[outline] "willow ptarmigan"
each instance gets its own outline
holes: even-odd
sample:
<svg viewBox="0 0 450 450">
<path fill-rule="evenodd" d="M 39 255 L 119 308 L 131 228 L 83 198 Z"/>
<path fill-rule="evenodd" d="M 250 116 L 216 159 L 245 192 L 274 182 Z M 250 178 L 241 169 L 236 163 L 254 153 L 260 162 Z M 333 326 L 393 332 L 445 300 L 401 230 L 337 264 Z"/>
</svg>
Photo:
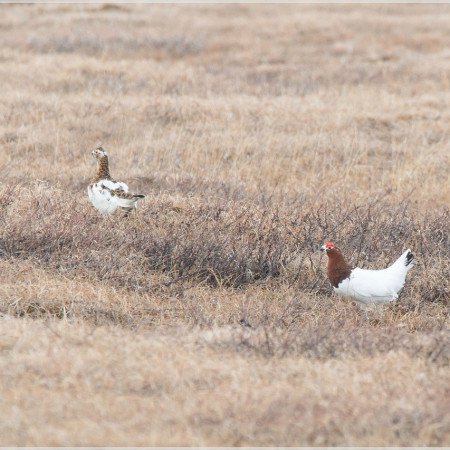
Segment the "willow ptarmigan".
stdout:
<svg viewBox="0 0 450 450">
<path fill-rule="evenodd" d="M 366 305 L 389 302 L 397 298 L 398 294 L 405 282 L 407 272 L 413 265 L 414 256 L 410 249 L 406 250 L 392 265 L 385 269 L 381 270 L 369 270 L 358 268 L 353 268 L 345 261 L 340 249 L 335 246 L 332 242 L 326 242 L 319 250 L 326 251 L 328 258 L 327 274 L 335 292 L 346 297 L 350 297 L 360 303 Z"/>
<path fill-rule="evenodd" d="M 137 201 L 146 196 L 139 194 L 134 194 L 130 193 L 127 185 L 123 182 L 113 180 L 110 175 L 109 168 L 109 163 L 107 154 L 101 146 L 91 151 L 92 155 L 97 159 L 98 163 L 97 171 L 88 188 L 88 195 L 91 202 L 96 209 L 104 215 L 110 215 L 118 213 L 122 213 L 126 215 L 135 210 Z"/>
</svg>

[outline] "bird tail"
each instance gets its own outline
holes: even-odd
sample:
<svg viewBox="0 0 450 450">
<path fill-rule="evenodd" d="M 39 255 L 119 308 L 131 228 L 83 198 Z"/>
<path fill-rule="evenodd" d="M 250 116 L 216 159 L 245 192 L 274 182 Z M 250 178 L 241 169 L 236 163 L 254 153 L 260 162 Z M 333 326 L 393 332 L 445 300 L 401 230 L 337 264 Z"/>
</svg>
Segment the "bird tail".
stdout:
<svg viewBox="0 0 450 450">
<path fill-rule="evenodd" d="M 401 265 L 399 266 L 406 267 L 408 271 L 413 265 L 414 256 L 410 249 L 407 249 L 398 259 L 394 264 L 397 265 Z"/>
<path fill-rule="evenodd" d="M 146 195 L 138 194 L 134 194 L 133 196 L 132 194 L 132 199 L 138 199 L 146 197 L 144 196 Z"/>
</svg>

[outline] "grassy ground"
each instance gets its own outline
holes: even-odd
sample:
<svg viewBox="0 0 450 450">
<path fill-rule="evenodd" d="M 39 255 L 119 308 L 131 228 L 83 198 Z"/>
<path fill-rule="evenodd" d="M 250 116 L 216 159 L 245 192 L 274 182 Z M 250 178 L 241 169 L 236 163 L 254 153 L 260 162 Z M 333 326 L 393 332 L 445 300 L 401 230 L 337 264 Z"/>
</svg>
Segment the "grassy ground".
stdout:
<svg viewBox="0 0 450 450">
<path fill-rule="evenodd" d="M 450 372 L 449 146 L 450 56 L 448 45 L 449 5 L 60 5 L 0 5 L 0 52 L 0 336 L 0 444 L 12 446 L 195 445 L 450 446 Z M 417 258 L 398 301 L 366 315 L 352 302 L 335 296 L 325 276 L 325 257 L 317 250 L 326 238 L 339 245 L 353 265 L 381 269 L 392 262 L 409 246 Z M 110 156 L 112 175 L 146 196 L 131 219 L 102 219 L 90 205 L 85 191 L 96 165 L 89 152 L 100 140 Z"/>
</svg>

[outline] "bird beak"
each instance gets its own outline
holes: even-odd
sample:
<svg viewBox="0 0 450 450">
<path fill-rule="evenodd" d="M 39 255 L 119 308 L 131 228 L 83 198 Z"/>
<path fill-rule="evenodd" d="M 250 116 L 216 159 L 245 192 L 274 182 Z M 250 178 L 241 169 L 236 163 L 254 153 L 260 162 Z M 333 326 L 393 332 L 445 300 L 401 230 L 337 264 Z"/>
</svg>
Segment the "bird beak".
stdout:
<svg viewBox="0 0 450 450">
<path fill-rule="evenodd" d="M 325 245 L 323 245 L 318 249 L 321 251 L 326 251 L 326 249 Z"/>
</svg>

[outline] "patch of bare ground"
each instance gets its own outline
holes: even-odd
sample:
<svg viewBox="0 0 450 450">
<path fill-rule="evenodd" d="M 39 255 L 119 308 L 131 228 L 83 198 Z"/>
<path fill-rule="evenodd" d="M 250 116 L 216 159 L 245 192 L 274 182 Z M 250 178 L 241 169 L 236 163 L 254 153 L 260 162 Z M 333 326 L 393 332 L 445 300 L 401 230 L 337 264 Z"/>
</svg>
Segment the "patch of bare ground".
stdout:
<svg viewBox="0 0 450 450">
<path fill-rule="evenodd" d="M 0 176 L 0 430 L 0 444 L 7 446 L 215 446 L 264 446 L 449 446 L 450 345 L 449 164 L 448 5 L 0 5 Z M 366 314 L 351 302 L 334 295 L 325 275 L 325 258 L 317 249 L 325 239 L 336 241 L 354 266 L 377 269 L 389 265 L 409 246 L 416 256 L 398 300 Z M 88 202 L 86 188 L 95 168 L 89 150 L 100 140 L 109 153 L 112 175 L 146 194 L 134 216 L 126 219 L 100 217 Z"/>
</svg>

